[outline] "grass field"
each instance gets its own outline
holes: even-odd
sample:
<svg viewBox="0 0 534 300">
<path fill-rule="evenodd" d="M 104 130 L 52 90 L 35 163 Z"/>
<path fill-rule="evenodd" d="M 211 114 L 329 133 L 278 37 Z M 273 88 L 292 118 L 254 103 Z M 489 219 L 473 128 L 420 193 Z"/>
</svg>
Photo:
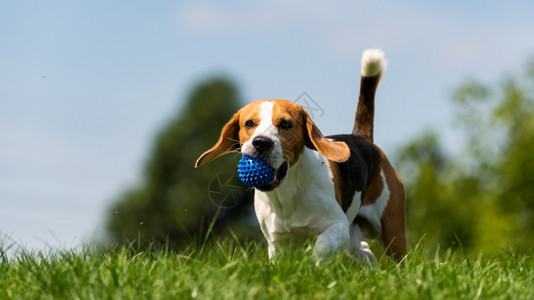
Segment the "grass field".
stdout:
<svg viewBox="0 0 534 300">
<path fill-rule="evenodd" d="M 46 254 L 30 253 L 23 251 L 8 256 L 4 250 L 0 252 L 2 259 L 0 267 L 0 299 L 256 299 L 347 299 L 351 298 L 376 299 L 534 299 L 534 263 L 532 258 L 504 252 L 498 258 L 467 258 L 460 252 L 445 251 L 440 254 L 427 254 L 420 246 L 410 252 L 401 266 L 382 257 L 377 267 L 365 266 L 344 255 L 340 255 L 323 265 L 315 267 L 310 254 L 303 249 L 281 254 L 278 264 L 268 262 L 265 246 L 261 245 L 240 246 L 230 240 L 201 249 L 178 252 L 162 250 L 137 253 L 126 247 L 110 249 L 94 245 L 79 251 L 52 251 Z"/>
</svg>

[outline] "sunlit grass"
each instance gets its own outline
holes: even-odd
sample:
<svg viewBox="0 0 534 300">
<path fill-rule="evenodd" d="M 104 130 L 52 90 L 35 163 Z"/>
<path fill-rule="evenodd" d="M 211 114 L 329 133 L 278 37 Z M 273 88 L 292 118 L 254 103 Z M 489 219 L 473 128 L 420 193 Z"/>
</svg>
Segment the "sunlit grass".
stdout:
<svg viewBox="0 0 534 300">
<path fill-rule="evenodd" d="M 339 255 L 323 265 L 316 267 L 311 257 L 311 253 L 303 248 L 281 254 L 276 264 L 269 262 L 264 245 L 253 244 L 240 245 L 231 240 L 224 240 L 199 249 L 194 247 L 176 252 L 166 248 L 139 252 L 134 247 L 104 247 L 97 244 L 88 245 L 79 251 L 72 250 L 50 251 L 46 254 L 29 252 L 22 250 L 8 256 L 4 250 L 0 250 L 0 299 L 186 299 L 190 298 L 209 299 L 261 299 L 265 298 L 286 299 L 290 298 L 309 299 L 317 298 L 334 299 L 365 298 L 382 299 L 495 299 L 534 299 L 534 264 L 532 258 L 505 252 L 495 258 L 467 258 L 460 252 L 444 251 L 429 255 L 421 246 L 411 250 L 402 264 L 398 264 L 385 258 L 380 259 L 377 267 L 370 267 L 359 263 L 346 255 Z"/>
</svg>

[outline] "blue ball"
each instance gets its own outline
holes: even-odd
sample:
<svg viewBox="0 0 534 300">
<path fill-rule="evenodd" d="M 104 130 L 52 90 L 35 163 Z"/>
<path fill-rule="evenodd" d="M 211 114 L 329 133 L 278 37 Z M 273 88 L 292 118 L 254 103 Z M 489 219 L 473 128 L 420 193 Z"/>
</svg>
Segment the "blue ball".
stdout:
<svg viewBox="0 0 534 300">
<path fill-rule="evenodd" d="M 269 164 L 264 161 L 244 154 L 238 164 L 237 168 L 238 176 L 244 184 L 253 187 L 260 187 L 264 186 L 270 182 L 274 178 L 275 171 Z"/>
</svg>

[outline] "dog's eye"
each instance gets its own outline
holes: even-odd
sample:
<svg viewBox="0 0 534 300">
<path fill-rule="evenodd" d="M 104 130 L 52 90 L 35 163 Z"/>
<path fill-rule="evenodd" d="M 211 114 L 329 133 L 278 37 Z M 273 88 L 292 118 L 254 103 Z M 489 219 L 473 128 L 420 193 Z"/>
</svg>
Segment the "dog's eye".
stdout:
<svg viewBox="0 0 534 300">
<path fill-rule="evenodd" d="M 284 120 L 282 120 L 279 124 L 278 126 L 280 129 L 287 130 L 292 128 L 293 126 L 293 125 L 290 121 Z"/>
<path fill-rule="evenodd" d="M 246 120 L 245 127 L 250 129 L 251 128 L 255 127 L 255 125 L 253 121 L 252 120 L 248 120 L 247 122 Z"/>
</svg>

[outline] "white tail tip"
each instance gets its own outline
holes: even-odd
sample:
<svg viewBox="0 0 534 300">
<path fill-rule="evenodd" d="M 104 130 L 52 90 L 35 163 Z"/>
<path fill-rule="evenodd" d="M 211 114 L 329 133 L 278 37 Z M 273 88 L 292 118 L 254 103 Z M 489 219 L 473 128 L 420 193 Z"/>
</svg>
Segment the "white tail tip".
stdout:
<svg viewBox="0 0 534 300">
<path fill-rule="evenodd" d="M 380 49 L 376 48 L 377 49 L 367 49 L 363 51 L 362 58 L 362 77 L 373 77 L 379 74 L 384 72 L 387 66 L 387 62 L 385 58 L 384 52 Z"/>
</svg>

